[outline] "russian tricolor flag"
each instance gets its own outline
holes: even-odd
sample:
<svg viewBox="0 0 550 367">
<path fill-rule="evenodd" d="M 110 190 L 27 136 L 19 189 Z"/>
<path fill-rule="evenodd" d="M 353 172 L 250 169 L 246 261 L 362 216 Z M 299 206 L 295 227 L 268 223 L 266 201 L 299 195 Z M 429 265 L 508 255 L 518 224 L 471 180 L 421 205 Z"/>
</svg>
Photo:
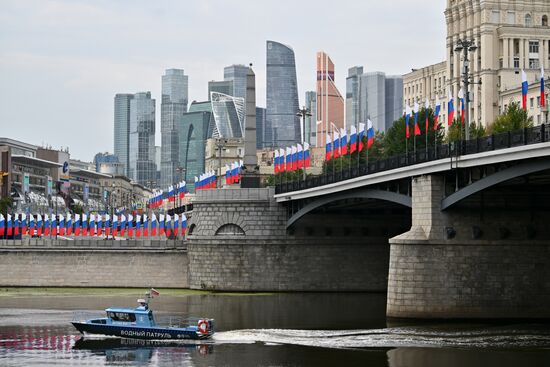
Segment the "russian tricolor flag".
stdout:
<svg viewBox="0 0 550 367">
<path fill-rule="evenodd" d="M 22 230 L 21 234 L 23 235 L 27 233 L 27 221 L 26 214 L 24 213 L 22 213 L 21 218 L 21 224 Z"/>
<path fill-rule="evenodd" d="M 40 236 L 42 235 L 43 227 L 43 222 L 42 217 L 39 213 L 37 216 L 37 235 Z"/>
<path fill-rule="evenodd" d="M 127 223 L 127 229 L 128 235 L 129 237 L 133 237 L 134 233 L 134 220 L 133 215 L 129 214 L 128 216 Z"/>
<path fill-rule="evenodd" d="M 326 147 L 325 160 L 329 162 L 332 157 L 332 144 L 331 139 L 329 134 L 326 134 Z"/>
<path fill-rule="evenodd" d="M 141 236 L 141 225 L 142 225 L 141 221 L 141 217 L 140 215 L 136 215 L 135 226 L 135 234 L 136 238 L 142 237 Z"/>
<path fill-rule="evenodd" d="M 347 132 L 345 129 L 341 128 L 340 129 L 340 142 L 341 152 L 341 156 L 343 156 L 347 155 L 348 150 L 347 143 Z"/>
<path fill-rule="evenodd" d="M 421 132 L 418 123 L 419 105 L 415 100 L 414 107 L 414 111 L 413 109 L 414 115 L 414 135 L 416 136 L 421 135 Z"/>
<path fill-rule="evenodd" d="M 292 162 L 291 166 L 293 171 L 297 170 L 298 166 L 298 161 L 297 148 L 296 146 L 292 146 L 291 149 L 291 158 Z"/>
<path fill-rule="evenodd" d="M 58 227 L 57 220 L 57 216 L 52 214 L 51 218 L 51 225 L 52 229 L 51 234 L 53 236 L 57 236 Z"/>
<path fill-rule="evenodd" d="M 540 105 L 541 107 L 545 107 L 545 90 L 544 71 L 544 67 L 542 63 L 541 65 L 541 78 L 540 82 L 541 86 L 540 93 L 541 93 L 540 98 Z"/>
<path fill-rule="evenodd" d="M 279 172 L 284 172 L 285 170 L 285 162 L 284 157 L 285 159 L 285 152 L 283 148 L 279 149 Z"/>
<path fill-rule="evenodd" d="M 0 237 L 3 237 L 5 233 L 5 219 L 1 212 L 0 214 Z"/>
<path fill-rule="evenodd" d="M 186 233 L 187 225 L 187 219 L 185 215 L 186 214 L 182 214 L 181 224 L 182 234 L 183 235 L 187 234 Z"/>
<path fill-rule="evenodd" d="M 171 233 L 171 217 L 167 213 L 164 228 L 166 237 L 170 237 Z"/>
<path fill-rule="evenodd" d="M 66 235 L 72 235 L 73 229 L 73 225 L 72 218 L 70 213 L 67 214 L 66 225 L 67 229 L 66 231 Z"/>
<path fill-rule="evenodd" d="M 299 169 L 303 168 L 304 164 L 303 153 L 303 147 L 301 144 L 297 144 L 297 168 Z"/>
<path fill-rule="evenodd" d="M 74 225 L 75 223 L 74 234 L 75 236 L 79 236 L 81 231 L 81 225 L 80 216 L 79 214 L 75 214 Z"/>
<path fill-rule="evenodd" d="M 364 148 L 363 138 L 365 135 L 365 124 L 363 123 L 359 123 L 358 142 L 359 147 L 358 150 L 360 153 Z"/>
<path fill-rule="evenodd" d="M 430 103 L 428 99 L 429 98 L 426 98 L 425 105 L 426 124 L 425 127 L 425 133 L 428 134 L 429 128 L 429 113 Z"/>
<path fill-rule="evenodd" d="M 436 96 L 436 102 L 434 116 L 434 131 L 436 131 L 438 130 L 439 118 L 441 107 L 441 103 L 438 96 Z"/>
<path fill-rule="evenodd" d="M 304 167 L 307 168 L 311 166 L 310 153 L 310 147 L 308 143 L 306 141 L 304 144 Z"/>
<path fill-rule="evenodd" d="M 275 174 L 279 173 L 279 151 L 277 148 L 274 152 L 274 172 Z"/>
<path fill-rule="evenodd" d="M 522 108 L 525 110 L 527 110 L 527 103 L 528 85 L 527 76 L 524 70 L 522 69 L 521 73 L 522 77 Z"/>
<path fill-rule="evenodd" d="M 12 235 L 13 227 L 12 218 L 11 214 L 7 214 L 7 235 L 10 236 Z"/>
<path fill-rule="evenodd" d="M 465 109 L 464 96 L 464 92 L 462 88 L 459 91 L 458 96 L 460 104 L 461 113 L 460 118 L 461 124 L 464 124 L 465 122 Z"/>
<path fill-rule="evenodd" d="M 34 217 L 31 213 L 31 215 L 29 215 L 29 234 L 31 237 L 34 236 L 36 228 L 36 222 Z"/>
<path fill-rule="evenodd" d="M 357 147 L 357 134 L 355 126 L 352 125 L 350 128 L 350 154 L 352 154 L 356 151 Z"/>
<path fill-rule="evenodd" d="M 111 233 L 111 229 L 112 225 L 111 218 L 109 214 L 106 214 L 105 219 L 105 226 L 104 224 L 105 235 L 108 237 Z"/>
<path fill-rule="evenodd" d="M 286 147 L 286 171 L 292 171 L 292 150 L 290 147 Z"/>
<path fill-rule="evenodd" d="M 176 237 L 178 235 L 179 225 L 179 218 L 178 214 L 174 214 L 174 221 L 173 232 Z"/>
<path fill-rule="evenodd" d="M 453 97 L 450 90 L 448 92 L 448 126 L 452 126 L 454 117 L 454 106 Z"/>
<path fill-rule="evenodd" d="M 143 221 L 142 225 L 143 229 L 143 235 L 144 237 L 148 237 L 149 235 L 149 226 L 148 217 L 145 213 L 145 215 L 143 215 Z"/>
<path fill-rule="evenodd" d="M 410 138 L 409 121 L 410 123 L 411 109 L 410 107 L 407 103 L 405 116 L 406 130 L 406 138 L 408 139 Z"/>
<path fill-rule="evenodd" d="M 164 235 L 165 231 L 165 221 L 164 214 L 160 214 L 159 217 L 159 234 L 160 236 Z"/>
<path fill-rule="evenodd" d="M 94 214 L 90 214 L 89 227 L 89 235 L 91 236 L 95 236 L 96 227 L 95 222 L 95 216 Z"/>
<path fill-rule="evenodd" d="M 370 149 L 374 142 L 375 136 L 375 135 L 372 122 L 369 118 L 368 120 L 367 137 L 367 149 Z"/>
<path fill-rule="evenodd" d="M 333 156 L 334 158 L 338 158 L 340 155 L 340 145 L 339 147 L 340 141 L 339 134 L 337 130 L 333 132 Z"/>
<path fill-rule="evenodd" d="M 151 236 L 156 236 L 157 234 L 157 218 L 155 214 L 156 213 L 152 213 L 151 222 Z"/>
<path fill-rule="evenodd" d="M 63 215 L 59 215 L 59 234 L 60 236 L 64 236 L 65 234 L 65 219 Z"/>
</svg>

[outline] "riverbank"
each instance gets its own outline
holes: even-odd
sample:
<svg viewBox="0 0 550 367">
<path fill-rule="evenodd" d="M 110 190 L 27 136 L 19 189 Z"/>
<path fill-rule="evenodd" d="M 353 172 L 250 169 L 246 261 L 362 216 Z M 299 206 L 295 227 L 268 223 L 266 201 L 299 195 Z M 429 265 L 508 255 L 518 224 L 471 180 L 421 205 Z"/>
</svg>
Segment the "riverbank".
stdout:
<svg viewBox="0 0 550 367">
<path fill-rule="evenodd" d="M 148 289 L 140 288 L 108 288 L 94 287 L 90 288 L 78 287 L 0 287 L 0 297 L 15 296 L 116 296 L 141 296 L 145 294 Z M 195 290 L 174 288 L 155 288 L 164 296 L 182 296 L 205 295 L 243 296 L 266 296 L 273 295 L 273 293 L 234 293 L 206 291 Z"/>
</svg>

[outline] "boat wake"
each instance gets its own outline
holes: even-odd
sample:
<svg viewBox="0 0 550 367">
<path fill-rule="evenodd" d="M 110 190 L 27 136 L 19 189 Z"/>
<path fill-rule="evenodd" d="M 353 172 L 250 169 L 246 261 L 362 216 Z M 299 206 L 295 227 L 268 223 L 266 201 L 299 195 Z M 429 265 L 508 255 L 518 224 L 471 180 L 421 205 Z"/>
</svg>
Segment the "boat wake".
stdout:
<svg viewBox="0 0 550 367">
<path fill-rule="evenodd" d="M 547 327 L 491 328 L 463 331 L 444 331 L 433 329 L 412 327 L 364 330 L 351 330 L 335 331 L 268 329 L 240 330 L 215 333 L 213 337 L 214 344 L 243 343 L 253 343 L 260 342 L 269 345 L 278 345 L 282 344 L 344 349 L 353 348 L 395 348 L 399 347 L 470 348 L 535 348 L 550 347 L 550 331 Z"/>
</svg>

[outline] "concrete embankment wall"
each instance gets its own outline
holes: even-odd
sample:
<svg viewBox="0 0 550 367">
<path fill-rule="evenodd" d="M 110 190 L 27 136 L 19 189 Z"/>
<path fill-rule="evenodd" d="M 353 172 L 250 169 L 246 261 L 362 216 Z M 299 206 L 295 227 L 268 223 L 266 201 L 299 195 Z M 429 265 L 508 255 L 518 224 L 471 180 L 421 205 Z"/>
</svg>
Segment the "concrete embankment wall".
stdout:
<svg viewBox="0 0 550 367">
<path fill-rule="evenodd" d="M 41 239 L 26 239 L 22 241 L 0 240 L 0 286 L 34 286 L 57 287 L 141 287 L 188 288 L 188 257 L 180 242 L 154 240 L 124 241 L 78 240 L 73 241 Z"/>
<path fill-rule="evenodd" d="M 192 240 L 189 246 L 190 274 L 190 288 L 195 289 L 205 289 L 232 291 L 384 291 L 387 287 L 387 280 L 389 256 L 389 245 L 384 239 L 370 238 L 358 239 L 348 238 L 345 242 L 340 239 L 293 239 L 267 241 L 261 238 L 221 238 L 217 236 L 196 238 Z"/>
</svg>

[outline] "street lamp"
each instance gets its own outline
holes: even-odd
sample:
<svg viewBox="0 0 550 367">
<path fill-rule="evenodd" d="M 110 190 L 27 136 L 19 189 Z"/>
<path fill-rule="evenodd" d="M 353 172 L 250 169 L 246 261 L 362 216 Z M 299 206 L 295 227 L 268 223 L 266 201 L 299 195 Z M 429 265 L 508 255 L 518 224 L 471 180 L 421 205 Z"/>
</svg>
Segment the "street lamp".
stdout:
<svg viewBox="0 0 550 367">
<path fill-rule="evenodd" d="M 222 161 L 222 157 L 223 147 L 227 145 L 227 140 L 225 139 L 217 139 L 216 142 L 216 147 L 218 151 L 218 165 L 219 171 L 216 182 L 217 183 L 217 187 L 221 187 L 221 177 Z M 217 181 L 220 180 L 220 182 Z"/>
<path fill-rule="evenodd" d="M 469 140 L 470 137 L 469 132 L 469 103 L 470 99 L 469 94 L 469 84 L 477 84 L 469 82 L 469 73 L 470 61 L 468 57 L 468 52 L 474 52 L 478 48 L 475 44 L 475 40 L 459 39 L 456 46 L 454 50 L 460 54 L 464 50 L 464 56 L 463 69 L 461 75 L 465 94 L 464 98 L 465 110 L 465 130 L 466 140 Z"/>
<path fill-rule="evenodd" d="M 301 142 L 305 142 L 305 138 L 306 118 L 312 116 L 309 109 L 304 106 L 303 106 L 301 110 L 300 108 L 296 114 L 297 116 L 302 118 L 301 135 Z"/>
</svg>

